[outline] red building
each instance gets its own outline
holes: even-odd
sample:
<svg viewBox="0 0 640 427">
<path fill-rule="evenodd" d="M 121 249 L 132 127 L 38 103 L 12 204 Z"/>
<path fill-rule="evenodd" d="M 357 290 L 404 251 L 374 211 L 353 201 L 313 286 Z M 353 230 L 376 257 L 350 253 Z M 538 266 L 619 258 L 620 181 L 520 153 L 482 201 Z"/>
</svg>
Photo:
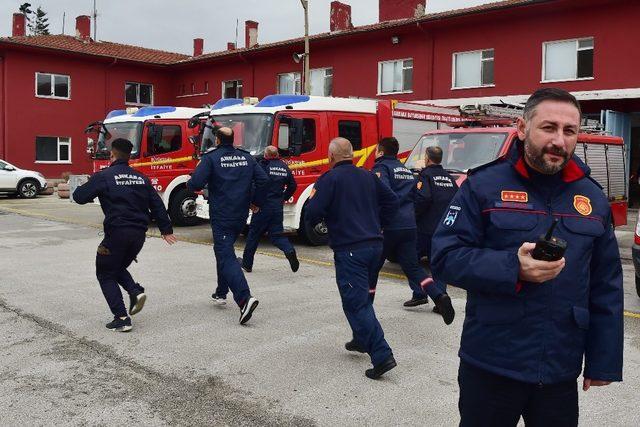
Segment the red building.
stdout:
<svg viewBox="0 0 640 427">
<path fill-rule="evenodd" d="M 353 28 L 350 6 L 336 1 L 331 4 L 330 32 L 311 36 L 310 58 L 312 95 L 423 100 L 445 105 L 498 101 L 521 102 L 535 89 L 547 86 L 561 87 L 576 94 L 588 115 L 605 119 L 608 130 L 625 137 L 634 159 L 640 156 L 640 79 L 636 72 L 640 64 L 640 53 L 634 45 L 640 34 L 635 22 L 640 13 L 640 3 L 621 0 L 511 0 L 436 14 L 424 13 L 424 0 L 379 0 L 381 23 Z M 258 22 L 246 21 L 245 48 L 237 48 L 231 43 L 226 51 L 203 55 L 203 39 L 194 39 L 194 56 L 90 40 L 89 17 L 77 17 L 77 36 L 25 36 L 22 15 L 15 14 L 13 36 L 0 39 L 0 94 L 0 157 L 21 167 L 39 170 L 53 179 L 65 171 L 87 172 L 91 169 L 85 153 L 86 137 L 82 132 L 86 123 L 103 118 L 108 111 L 130 105 L 164 105 L 197 106 L 211 104 L 221 97 L 263 96 L 274 93 L 300 93 L 302 64 L 294 61 L 293 56 L 304 51 L 303 38 L 259 45 Z"/>
</svg>

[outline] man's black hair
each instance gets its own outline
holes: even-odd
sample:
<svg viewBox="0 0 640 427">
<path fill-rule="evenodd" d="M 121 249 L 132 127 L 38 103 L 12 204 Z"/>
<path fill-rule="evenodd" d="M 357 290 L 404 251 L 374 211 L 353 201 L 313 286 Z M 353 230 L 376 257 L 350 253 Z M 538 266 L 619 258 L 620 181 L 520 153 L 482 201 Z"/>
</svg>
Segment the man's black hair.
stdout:
<svg viewBox="0 0 640 427">
<path fill-rule="evenodd" d="M 122 138 L 118 138 L 113 141 L 111 145 L 112 149 L 113 156 L 118 159 L 125 160 L 129 159 L 133 148 L 133 144 L 129 140 Z"/>
<path fill-rule="evenodd" d="M 529 97 L 524 107 L 523 116 L 525 120 L 530 120 L 535 113 L 536 106 L 545 101 L 552 101 L 565 102 L 571 104 L 576 107 L 580 115 L 582 114 L 580 104 L 574 96 L 565 90 L 557 88 L 544 88 L 536 91 Z"/>
<path fill-rule="evenodd" d="M 217 130 L 216 134 L 220 141 L 221 146 L 222 145 L 233 145 L 234 139 L 234 134 L 233 129 L 229 128 L 226 128 L 230 130 L 230 135 L 226 135 L 226 134 L 220 131 L 220 129 Z"/>
<path fill-rule="evenodd" d="M 443 154 L 443 149 L 437 146 L 430 146 L 426 148 L 426 154 L 429 160 L 436 164 L 440 164 L 442 162 Z"/>
<path fill-rule="evenodd" d="M 399 149 L 399 143 L 395 137 L 386 137 L 381 139 L 378 145 L 379 150 L 383 152 L 387 156 L 391 156 L 396 157 L 398 153 Z"/>
</svg>

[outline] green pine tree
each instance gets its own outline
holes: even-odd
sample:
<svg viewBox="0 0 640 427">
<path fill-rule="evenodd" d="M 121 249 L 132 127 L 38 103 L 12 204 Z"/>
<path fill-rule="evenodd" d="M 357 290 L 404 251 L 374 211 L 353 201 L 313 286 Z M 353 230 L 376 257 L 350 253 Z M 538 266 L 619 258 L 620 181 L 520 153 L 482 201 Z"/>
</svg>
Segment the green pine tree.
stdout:
<svg viewBox="0 0 640 427">
<path fill-rule="evenodd" d="M 39 6 L 35 13 L 35 21 L 33 35 L 50 35 L 49 31 L 48 27 L 49 27 L 48 19 L 46 16 L 46 12 Z"/>
</svg>

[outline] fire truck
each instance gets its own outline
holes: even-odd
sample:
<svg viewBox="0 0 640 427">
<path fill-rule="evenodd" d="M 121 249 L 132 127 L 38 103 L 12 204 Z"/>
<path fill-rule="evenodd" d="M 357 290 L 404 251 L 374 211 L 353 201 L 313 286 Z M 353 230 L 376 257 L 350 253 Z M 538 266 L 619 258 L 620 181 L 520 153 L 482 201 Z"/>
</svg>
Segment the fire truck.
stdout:
<svg viewBox="0 0 640 427">
<path fill-rule="evenodd" d="M 174 224 L 183 226 L 194 225 L 200 222 L 196 215 L 195 202 L 196 195 L 186 188 L 186 183 L 197 164 L 197 146 L 193 145 L 199 130 L 189 126 L 189 121 L 194 115 L 210 113 L 210 108 L 193 108 L 166 106 L 155 106 L 111 111 L 104 120 L 89 124 L 85 132 L 93 136 L 88 139 L 87 153 L 93 158 L 93 173 L 108 166 L 111 142 L 119 137 L 130 140 L 133 145 L 131 165 L 149 177 L 152 184 L 161 197 Z M 241 103 L 241 99 L 224 99 L 215 104 L 215 108 Z"/>
<path fill-rule="evenodd" d="M 321 245 L 327 242 L 327 231 L 324 225 L 309 227 L 304 220 L 306 203 L 310 195 L 314 183 L 322 173 L 328 170 L 328 144 L 334 137 L 344 137 L 351 141 L 354 148 L 354 162 L 359 166 L 370 168 L 374 161 L 373 153 L 380 138 L 394 135 L 399 141 L 401 154 L 407 155 L 420 137 L 427 131 L 441 128 L 444 124 L 461 120 L 458 110 L 453 108 L 386 100 L 321 97 L 301 95 L 271 95 L 254 104 L 235 105 L 222 108 L 213 108 L 203 129 L 201 147 L 205 151 L 211 147 L 214 138 L 212 132 L 213 126 L 228 126 L 234 130 L 236 144 L 259 158 L 268 145 L 277 147 L 282 158 L 292 170 L 298 185 L 295 195 L 284 204 L 284 231 L 297 231 L 310 245 Z M 198 218 L 210 218 L 206 192 L 196 200 Z"/>
<path fill-rule="evenodd" d="M 460 185 L 465 178 L 468 170 L 490 162 L 506 154 L 517 138 L 517 132 L 514 126 L 514 119 L 521 116 L 523 109 L 519 106 L 470 105 L 459 107 L 463 120 L 450 124 L 452 128 L 427 132 L 420 139 L 404 163 L 409 169 L 417 171 L 424 167 L 426 146 L 439 146 L 443 151 L 442 166 L 454 176 Z M 592 176 L 601 186 L 611 205 L 614 227 L 627 224 L 628 190 L 623 139 L 615 136 L 605 135 L 598 122 L 591 120 L 583 120 L 575 152 L 578 157 L 590 167 Z"/>
</svg>

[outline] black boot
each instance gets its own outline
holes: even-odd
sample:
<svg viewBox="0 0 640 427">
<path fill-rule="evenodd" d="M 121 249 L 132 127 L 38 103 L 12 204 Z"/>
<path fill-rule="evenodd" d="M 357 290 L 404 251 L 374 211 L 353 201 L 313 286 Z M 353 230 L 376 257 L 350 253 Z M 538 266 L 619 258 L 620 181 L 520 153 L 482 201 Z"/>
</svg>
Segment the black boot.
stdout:
<svg viewBox="0 0 640 427">
<path fill-rule="evenodd" d="M 365 371 L 366 376 L 371 379 L 376 379 L 380 377 L 385 373 L 397 366 L 397 364 L 393 356 L 391 354 L 387 359 L 380 364 L 372 368 Z"/>
<path fill-rule="evenodd" d="M 243 258 L 239 257 L 237 257 L 238 262 L 240 263 L 241 267 L 244 271 L 248 273 L 252 272 L 252 267 L 250 266 L 245 265 Z"/>
<path fill-rule="evenodd" d="M 352 339 L 352 340 L 346 343 L 345 344 L 345 349 L 349 351 L 362 353 L 366 353 L 366 349 L 354 339 Z"/>
<path fill-rule="evenodd" d="M 288 260 L 290 264 L 291 269 L 293 272 L 297 272 L 299 268 L 299 262 L 295 250 L 293 251 L 285 254 L 285 255 Z"/>
<path fill-rule="evenodd" d="M 455 317 L 455 311 L 452 305 L 450 297 L 445 293 L 436 298 L 435 302 L 435 306 L 433 311 L 441 315 L 446 325 L 448 325 L 452 323 Z"/>
</svg>

